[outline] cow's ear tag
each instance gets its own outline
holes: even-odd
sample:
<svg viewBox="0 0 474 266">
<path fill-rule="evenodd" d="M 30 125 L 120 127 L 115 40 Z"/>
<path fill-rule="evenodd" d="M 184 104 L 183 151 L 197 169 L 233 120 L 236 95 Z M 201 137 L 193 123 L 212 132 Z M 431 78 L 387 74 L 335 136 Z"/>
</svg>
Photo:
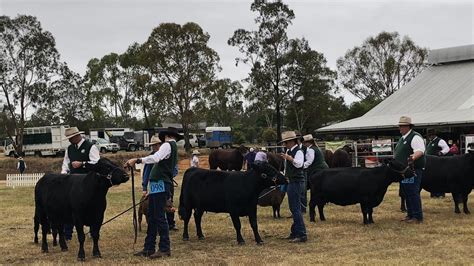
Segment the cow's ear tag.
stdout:
<svg viewBox="0 0 474 266">
<path fill-rule="evenodd" d="M 265 179 L 268 177 L 267 174 L 263 173 L 262 172 L 261 176 L 264 180 Z"/>
</svg>

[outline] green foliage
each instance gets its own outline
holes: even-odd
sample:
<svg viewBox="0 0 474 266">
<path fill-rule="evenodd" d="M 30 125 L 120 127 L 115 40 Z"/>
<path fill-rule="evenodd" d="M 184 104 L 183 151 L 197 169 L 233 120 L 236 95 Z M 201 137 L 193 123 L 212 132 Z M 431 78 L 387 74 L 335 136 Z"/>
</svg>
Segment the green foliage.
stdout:
<svg viewBox="0 0 474 266">
<path fill-rule="evenodd" d="M 370 97 L 383 100 L 409 81 L 419 73 L 425 66 L 428 54 L 427 49 L 419 47 L 407 36 L 401 38 L 397 32 L 381 32 L 377 36 L 366 39 L 362 45 L 355 47 L 347 52 L 344 57 L 339 58 L 337 62 L 338 72 L 341 85 L 358 98 L 363 99 Z"/>
<path fill-rule="evenodd" d="M 51 99 L 50 94 L 51 83 L 58 78 L 59 60 L 59 54 L 55 47 L 55 41 L 51 33 L 43 30 L 39 21 L 34 16 L 19 15 L 13 19 L 7 16 L 0 16 L 0 75 L 2 92 L 6 102 L 6 111 L 8 120 L 12 122 L 5 125 L 12 125 L 13 128 L 6 129 L 6 132 L 18 131 L 15 142 L 15 147 L 18 153 L 22 153 L 23 133 L 23 129 L 25 125 L 25 120 L 28 116 L 27 112 L 29 107 L 35 107 Z"/>
<path fill-rule="evenodd" d="M 347 113 L 347 117 L 346 118 L 347 120 L 359 117 L 363 115 L 369 111 L 371 109 L 381 102 L 381 101 L 382 100 L 369 97 L 365 99 L 358 102 L 355 102 L 351 104 Z"/>
<path fill-rule="evenodd" d="M 275 129 L 273 128 L 265 128 L 264 130 L 263 128 L 262 135 L 261 133 L 262 139 L 266 142 L 275 142 L 277 139 L 277 134 Z"/>
</svg>

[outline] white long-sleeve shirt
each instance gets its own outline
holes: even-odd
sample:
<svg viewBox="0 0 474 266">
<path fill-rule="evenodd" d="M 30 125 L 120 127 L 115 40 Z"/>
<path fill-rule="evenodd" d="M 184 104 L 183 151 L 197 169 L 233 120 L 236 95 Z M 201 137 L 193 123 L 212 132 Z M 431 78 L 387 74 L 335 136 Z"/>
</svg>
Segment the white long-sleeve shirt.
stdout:
<svg viewBox="0 0 474 266">
<path fill-rule="evenodd" d="M 412 140 L 410 144 L 410 145 L 414 152 L 419 151 L 423 153 L 425 153 L 425 146 L 424 141 L 422 137 L 418 135 L 415 135 Z M 404 139 L 410 134 L 412 130 L 411 130 L 401 137 Z"/>
<path fill-rule="evenodd" d="M 300 149 L 296 154 L 294 158 L 293 159 L 292 163 L 296 168 L 300 168 L 303 167 L 304 159 L 304 155 L 302 151 Z M 294 148 L 298 147 L 298 145 L 294 145 L 290 150 L 291 151 L 293 151 Z M 289 152 L 290 151 L 287 151 L 287 155 Z"/>
<path fill-rule="evenodd" d="M 304 169 L 306 169 L 314 162 L 315 156 L 315 151 L 311 148 L 312 144 L 311 146 L 307 147 L 304 165 L 303 166 Z"/>
<path fill-rule="evenodd" d="M 448 145 L 445 140 L 441 139 L 442 138 L 439 138 L 438 147 L 442 149 L 441 150 L 440 152 L 444 155 L 446 155 L 449 151 L 450 149 Z M 433 140 L 433 141 L 437 138 L 439 137 L 435 137 Z"/>
<path fill-rule="evenodd" d="M 141 158 L 143 164 L 154 164 L 159 162 L 170 157 L 171 153 L 171 146 L 168 142 L 164 142 L 160 147 L 158 151 L 151 155 Z M 174 140 L 169 140 L 172 141 L 176 141 Z"/>
<path fill-rule="evenodd" d="M 92 145 L 92 146 L 89 153 L 89 158 L 91 160 L 86 163 L 90 164 L 96 164 L 100 159 L 100 153 L 98 149 L 95 145 Z M 61 174 L 66 174 L 70 172 L 69 163 L 70 165 L 70 161 L 67 150 L 66 148 L 65 155 L 63 161 Z M 77 147 L 79 147 L 84 143 L 85 139 L 82 139 L 77 145 Z"/>
</svg>

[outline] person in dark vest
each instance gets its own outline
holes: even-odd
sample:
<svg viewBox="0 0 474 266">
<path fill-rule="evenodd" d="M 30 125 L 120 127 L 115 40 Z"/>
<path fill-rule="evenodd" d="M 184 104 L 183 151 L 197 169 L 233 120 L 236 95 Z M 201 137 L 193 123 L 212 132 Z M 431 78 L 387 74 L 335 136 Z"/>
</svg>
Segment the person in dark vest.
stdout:
<svg viewBox="0 0 474 266">
<path fill-rule="evenodd" d="M 445 156 L 449 153 L 450 149 L 445 140 L 442 139 L 437 136 L 436 131 L 435 129 L 428 129 L 427 132 L 427 137 L 429 141 L 426 146 L 426 153 L 427 155 L 438 156 Z M 431 198 L 444 198 L 446 194 L 442 192 L 438 193 L 434 192 L 436 193 L 431 193 Z"/>
<path fill-rule="evenodd" d="M 399 121 L 399 131 L 402 136 L 396 145 L 395 150 L 395 159 L 408 167 L 414 168 L 415 176 L 403 179 L 400 183 L 400 188 L 402 193 L 406 199 L 407 211 L 407 216 L 401 221 L 409 223 L 423 223 L 423 215 L 421 198 L 420 193 L 421 188 L 420 187 L 426 160 L 425 155 L 425 146 L 422 136 L 417 132 L 413 130 L 414 125 L 413 125 L 410 117 L 402 116 Z"/>
<path fill-rule="evenodd" d="M 149 257 L 152 259 L 171 255 L 171 245 L 169 235 L 169 227 L 164 209 L 167 208 L 167 203 L 170 198 L 173 175 L 178 162 L 178 151 L 176 142 L 183 138 L 178 132 L 176 128 L 170 127 L 168 129 L 160 132 L 159 137 L 162 142 L 161 146 L 157 152 L 152 155 L 142 158 L 131 159 L 126 162 L 125 167 L 132 167 L 137 163 L 154 164 L 150 174 L 149 189 L 148 193 L 149 201 L 149 210 L 148 208 L 149 217 L 146 237 L 143 250 L 133 255 L 138 256 Z M 156 250 L 156 242 L 157 232 L 160 236 L 158 252 Z"/>
<path fill-rule="evenodd" d="M 305 183 L 306 191 L 309 187 L 307 183 L 308 182 L 308 178 L 315 174 L 319 170 L 329 168 L 329 167 L 325 161 L 324 155 L 316 144 L 312 135 L 308 133 L 308 135 L 303 136 L 303 143 L 307 149 L 305 157 L 306 159 L 304 163 L 304 169 L 306 174 L 306 178 Z M 305 196 L 305 204 L 307 202 Z M 306 193 L 305 194 L 306 197 Z"/>
<path fill-rule="evenodd" d="M 285 161 L 285 176 L 288 178 L 289 182 L 287 190 L 289 207 L 292 215 L 293 221 L 290 234 L 287 238 L 291 243 L 307 242 L 307 235 L 303 217 L 301 210 L 301 195 L 306 189 L 304 186 L 304 179 L 305 177 L 303 168 L 304 160 L 303 152 L 299 148 L 297 139 L 299 138 L 294 131 L 287 131 L 282 133 L 282 142 L 286 146 L 287 152 L 280 155 Z"/>
<path fill-rule="evenodd" d="M 83 131 L 79 131 L 77 127 L 73 127 L 65 129 L 65 140 L 67 139 L 71 143 L 66 150 L 62 166 L 61 174 L 87 174 L 88 170 L 87 165 L 92 164 L 96 164 L 100 159 L 100 153 L 97 147 L 87 140 L 82 137 Z M 64 231 L 66 240 L 72 240 L 73 225 L 71 224 L 64 224 Z"/>
<path fill-rule="evenodd" d="M 306 162 L 306 156 L 307 148 L 303 143 L 303 137 L 300 132 L 301 131 L 295 131 L 296 134 L 298 138 L 297 139 L 297 143 L 298 147 L 303 153 L 304 162 Z M 307 191 L 305 188 L 302 192 L 300 200 L 301 200 L 301 210 L 302 214 L 305 214 L 306 213 L 307 205 Z M 304 185 L 306 188 L 308 177 L 306 171 L 304 171 L 304 176 L 305 174 L 304 181 Z"/>
<path fill-rule="evenodd" d="M 18 157 L 17 169 L 19 170 L 20 174 L 23 174 L 27 167 L 25 162 L 23 158 L 22 157 Z"/>
</svg>

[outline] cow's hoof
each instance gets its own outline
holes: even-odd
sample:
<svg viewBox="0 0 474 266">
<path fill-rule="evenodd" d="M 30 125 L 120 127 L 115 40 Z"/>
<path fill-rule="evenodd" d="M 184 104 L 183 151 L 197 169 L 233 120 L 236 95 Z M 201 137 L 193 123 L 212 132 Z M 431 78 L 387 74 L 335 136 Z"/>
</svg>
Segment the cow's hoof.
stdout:
<svg viewBox="0 0 474 266">
<path fill-rule="evenodd" d="M 42 250 L 42 253 L 48 253 L 50 251 L 46 250 Z"/>
<path fill-rule="evenodd" d="M 57 246 L 57 242 L 53 242 L 53 246 Z"/>
<path fill-rule="evenodd" d="M 238 241 L 238 245 L 242 245 L 240 246 L 245 245 L 245 241 Z"/>
<path fill-rule="evenodd" d="M 79 257 L 78 256 L 77 261 L 82 262 L 86 261 L 85 260 L 85 258 L 81 258 Z"/>
<path fill-rule="evenodd" d="M 92 258 L 100 259 L 98 258 L 102 258 L 101 254 L 96 254 L 92 256 L 94 257 Z"/>
<path fill-rule="evenodd" d="M 460 210 L 455 210 L 456 215 L 457 214 L 460 214 L 461 213 Z"/>
<path fill-rule="evenodd" d="M 64 252 L 68 251 L 68 250 L 67 246 L 66 248 L 61 248 L 61 251 Z"/>
<path fill-rule="evenodd" d="M 203 236 L 198 236 L 198 240 L 205 240 L 205 237 Z"/>
<path fill-rule="evenodd" d="M 260 246 L 264 245 L 264 242 L 262 241 L 255 243 Z"/>
<path fill-rule="evenodd" d="M 36 237 L 34 240 L 35 245 L 36 244 L 38 244 L 38 239 Z"/>
<path fill-rule="evenodd" d="M 315 219 L 310 219 L 310 222 L 315 223 L 316 222 Z"/>
<path fill-rule="evenodd" d="M 189 241 L 189 237 L 183 237 L 183 241 Z"/>
</svg>

